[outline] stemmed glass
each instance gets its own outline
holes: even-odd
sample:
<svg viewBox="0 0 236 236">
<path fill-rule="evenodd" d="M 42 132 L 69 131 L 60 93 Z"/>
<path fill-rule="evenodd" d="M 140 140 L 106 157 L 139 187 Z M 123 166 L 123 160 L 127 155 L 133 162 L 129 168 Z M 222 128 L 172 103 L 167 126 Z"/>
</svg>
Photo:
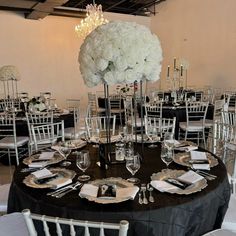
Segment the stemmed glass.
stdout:
<svg viewBox="0 0 236 236">
<path fill-rule="evenodd" d="M 83 175 L 79 176 L 78 179 L 78 180 L 82 182 L 87 181 L 90 179 L 90 176 L 84 174 L 86 170 L 87 170 L 91 163 L 90 160 L 89 151 L 87 150 L 82 150 L 81 152 L 77 152 L 76 159 L 76 164 L 79 169 L 83 172 Z"/>
<path fill-rule="evenodd" d="M 157 145 L 153 143 L 155 142 L 155 137 L 156 139 L 158 135 L 157 128 L 153 126 L 150 126 L 147 131 L 148 136 L 151 140 L 151 145 L 147 146 L 150 148 L 154 148 L 158 146 Z"/>
<path fill-rule="evenodd" d="M 99 148 L 100 134 L 100 129 L 98 128 L 97 127 L 94 131 L 94 135 L 96 144 L 92 146 L 98 148 Z"/>
<path fill-rule="evenodd" d="M 66 159 L 64 160 L 67 160 L 67 158 L 70 154 L 71 152 L 71 148 L 70 148 L 67 146 L 65 145 L 64 147 L 64 144 L 61 144 L 59 151 L 61 155 Z M 62 164 L 62 166 L 68 166 L 72 163 L 70 161 L 64 161 Z"/>
<path fill-rule="evenodd" d="M 127 157 L 126 158 L 126 167 L 128 171 L 132 174 L 132 177 L 128 179 L 127 180 L 132 183 L 137 184 L 141 181 L 139 179 L 134 177 L 135 173 L 140 169 L 140 159 L 139 154 L 135 154 L 135 155 Z"/>
<path fill-rule="evenodd" d="M 168 132 L 166 133 L 165 133 L 164 137 L 164 141 L 161 153 L 161 158 L 164 163 L 166 163 L 168 169 L 169 164 L 173 161 L 173 156 L 174 140 L 175 142 L 173 135 L 173 133 Z"/>
</svg>

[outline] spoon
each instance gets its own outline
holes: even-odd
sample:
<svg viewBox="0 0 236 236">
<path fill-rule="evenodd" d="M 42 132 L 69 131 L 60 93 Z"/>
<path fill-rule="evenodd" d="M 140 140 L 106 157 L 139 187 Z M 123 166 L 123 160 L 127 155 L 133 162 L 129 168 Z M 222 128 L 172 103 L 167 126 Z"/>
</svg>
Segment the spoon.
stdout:
<svg viewBox="0 0 236 236">
<path fill-rule="evenodd" d="M 153 187 L 150 186 L 150 184 L 147 184 L 147 189 L 149 192 L 149 201 L 153 203 L 155 201 L 153 196 L 152 193 L 153 189 L 154 191 Z"/>
</svg>

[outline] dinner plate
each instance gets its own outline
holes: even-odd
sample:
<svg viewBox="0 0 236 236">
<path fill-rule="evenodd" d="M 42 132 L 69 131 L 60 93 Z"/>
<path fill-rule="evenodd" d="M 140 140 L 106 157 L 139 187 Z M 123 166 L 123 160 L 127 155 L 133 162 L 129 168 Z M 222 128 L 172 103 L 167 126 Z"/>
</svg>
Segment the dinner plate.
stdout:
<svg viewBox="0 0 236 236">
<path fill-rule="evenodd" d="M 134 185 L 126 180 L 121 178 L 117 178 L 111 177 L 112 178 L 101 179 L 95 180 L 88 183 L 98 187 L 101 185 L 107 184 L 110 185 L 115 185 L 117 189 L 118 188 L 122 188 L 133 187 Z M 112 198 L 101 198 L 85 195 L 87 196 L 81 196 L 80 194 L 78 195 L 82 198 L 86 198 L 87 200 L 102 204 L 119 203 L 128 200 L 132 198 L 116 198 L 118 197 Z"/>
<path fill-rule="evenodd" d="M 165 191 L 172 194 L 187 195 L 198 192 L 205 188 L 207 186 L 207 182 L 205 178 L 204 178 L 192 184 L 191 185 L 184 189 L 177 188 L 173 189 L 169 189 Z M 169 169 L 165 169 L 160 172 L 152 174 L 151 179 L 152 180 L 164 180 L 170 178 L 175 178 L 175 179 L 183 175 L 183 174 L 187 172 L 183 170 L 175 170 Z"/>
<path fill-rule="evenodd" d="M 48 160 L 39 160 L 40 152 L 39 154 L 35 154 L 28 157 L 24 159 L 23 158 L 23 163 L 27 165 L 29 165 L 35 162 L 36 164 L 38 160 L 40 163 L 44 163 L 45 162 L 44 166 L 45 166 L 58 163 L 65 159 L 64 157 L 57 152 L 55 152 L 52 158 Z"/>
<path fill-rule="evenodd" d="M 190 152 L 184 152 L 180 153 L 174 154 L 173 161 L 178 164 L 184 166 L 190 167 L 193 165 L 190 162 L 191 159 Z M 209 162 L 210 168 L 214 167 L 218 165 L 218 161 L 217 158 L 215 158 L 212 154 L 208 153 L 206 153 L 207 158 Z"/>
<path fill-rule="evenodd" d="M 26 176 L 22 183 L 26 184 L 29 187 L 42 189 L 49 188 L 55 188 L 55 185 L 53 184 L 54 179 L 56 183 L 59 184 L 63 185 L 65 183 L 69 180 L 72 180 L 76 174 L 75 171 L 62 168 L 49 168 L 50 172 L 52 172 L 52 174 L 56 174 L 56 178 L 47 182 L 42 184 L 38 182 L 37 178 L 32 174 Z"/>
</svg>

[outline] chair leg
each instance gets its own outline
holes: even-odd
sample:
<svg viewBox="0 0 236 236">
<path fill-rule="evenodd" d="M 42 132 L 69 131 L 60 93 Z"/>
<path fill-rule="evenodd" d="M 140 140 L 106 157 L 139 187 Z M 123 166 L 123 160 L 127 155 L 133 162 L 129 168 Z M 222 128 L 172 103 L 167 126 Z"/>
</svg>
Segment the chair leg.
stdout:
<svg viewBox="0 0 236 236">
<path fill-rule="evenodd" d="M 188 133 L 186 129 L 185 134 L 185 142 L 187 139 L 187 135 Z"/>
<path fill-rule="evenodd" d="M 19 164 L 19 160 L 18 149 L 19 148 L 15 147 L 15 151 L 16 159 L 16 166 L 20 165 Z"/>
</svg>

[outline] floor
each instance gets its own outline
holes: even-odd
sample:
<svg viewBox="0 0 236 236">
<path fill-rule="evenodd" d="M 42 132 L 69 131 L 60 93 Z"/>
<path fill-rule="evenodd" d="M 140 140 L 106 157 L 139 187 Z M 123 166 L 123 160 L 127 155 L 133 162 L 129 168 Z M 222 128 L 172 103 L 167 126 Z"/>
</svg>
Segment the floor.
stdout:
<svg viewBox="0 0 236 236">
<path fill-rule="evenodd" d="M 0 185 L 8 183 L 11 183 L 11 179 L 14 172 L 15 167 L 13 166 L 9 167 L 11 166 L 3 165 L 1 162 L 0 164 Z"/>
</svg>

